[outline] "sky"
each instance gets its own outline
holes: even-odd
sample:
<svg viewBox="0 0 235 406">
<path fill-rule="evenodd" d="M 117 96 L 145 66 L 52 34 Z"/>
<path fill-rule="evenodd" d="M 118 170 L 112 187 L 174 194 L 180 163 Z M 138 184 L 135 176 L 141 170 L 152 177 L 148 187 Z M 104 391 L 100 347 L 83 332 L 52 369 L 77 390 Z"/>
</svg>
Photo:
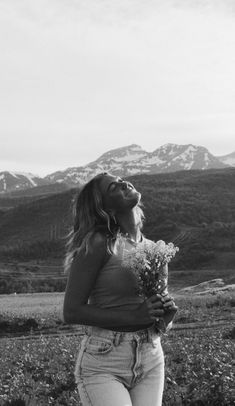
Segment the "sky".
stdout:
<svg viewBox="0 0 235 406">
<path fill-rule="evenodd" d="M 138 144 L 149 153 L 167 143 L 203 145 L 215 156 L 225 155 L 235 151 L 235 0 L 28 0 L 0 0 L 0 170 L 31 172 L 41 176 L 70 167 L 84 165 L 96 159 L 106 151 L 132 144 Z"/>
</svg>

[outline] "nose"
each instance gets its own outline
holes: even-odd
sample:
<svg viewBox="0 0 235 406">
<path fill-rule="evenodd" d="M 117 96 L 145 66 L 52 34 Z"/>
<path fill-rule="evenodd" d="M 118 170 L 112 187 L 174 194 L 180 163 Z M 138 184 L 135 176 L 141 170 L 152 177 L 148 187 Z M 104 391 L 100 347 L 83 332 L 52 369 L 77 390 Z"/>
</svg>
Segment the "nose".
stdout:
<svg viewBox="0 0 235 406">
<path fill-rule="evenodd" d="M 123 189 L 125 190 L 129 188 L 133 188 L 132 184 L 127 181 L 124 181 L 122 185 Z"/>
</svg>

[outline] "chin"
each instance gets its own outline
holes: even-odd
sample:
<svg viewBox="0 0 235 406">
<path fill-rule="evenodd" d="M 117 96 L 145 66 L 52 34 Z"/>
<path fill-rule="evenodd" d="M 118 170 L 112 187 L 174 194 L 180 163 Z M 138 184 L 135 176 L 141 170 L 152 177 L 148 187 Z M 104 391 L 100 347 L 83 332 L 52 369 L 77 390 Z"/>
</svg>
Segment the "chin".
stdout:
<svg viewBox="0 0 235 406">
<path fill-rule="evenodd" d="M 140 192 L 136 192 L 137 200 L 137 202 L 138 204 L 141 198 L 141 193 Z"/>
<path fill-rule="evenodd" d="M 141 194 L 140 193 L 136 191 L 137 192 L 133 193 L 133 199 L 132 197 L 133 207 L 137 205 L 140 201 L 141 197 Z"/>
</svg>

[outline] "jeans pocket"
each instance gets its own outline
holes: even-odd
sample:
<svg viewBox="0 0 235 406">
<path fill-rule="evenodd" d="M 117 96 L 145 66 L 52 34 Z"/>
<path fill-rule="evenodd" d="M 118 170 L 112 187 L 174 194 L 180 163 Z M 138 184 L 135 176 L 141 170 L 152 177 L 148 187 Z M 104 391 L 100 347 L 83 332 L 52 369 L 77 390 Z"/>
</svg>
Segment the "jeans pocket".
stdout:
<svg viewBox="0 0 235 406">
<path fill-rule="evenodd" d="M 90 336 L 86 344 L 85 352 L 86 352 L 92 355 L 106 354 L 110 352 L 113 348 L 113 344 L 111 340 L 106 339 L 99 337 Z"/>
</svg>

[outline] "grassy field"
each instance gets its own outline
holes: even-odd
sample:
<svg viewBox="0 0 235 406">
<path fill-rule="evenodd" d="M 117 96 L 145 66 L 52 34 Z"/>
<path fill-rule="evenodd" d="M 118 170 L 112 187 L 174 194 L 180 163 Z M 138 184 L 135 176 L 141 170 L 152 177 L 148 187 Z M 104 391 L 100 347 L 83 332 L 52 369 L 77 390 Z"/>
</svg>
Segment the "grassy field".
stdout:
<svg viewBox="0 0 235 406">
<path fill-rule="evenodd" d="M 0 319 L 2 330 L 2 336 L 0 343 L 1 362 L 0 367 L 0 405 L 4 406 L 79 405 L 79 397 L 74 383 L 73 370 L 80 340 L 79 329 L 74 331 L 62 323 L 62 313 L 63 293 L 42 293 L 40 294 L 0 295 Z M 232 328 L 232 312 L 234 308 L 235 298 L 233 293 L 223 293 L 204 297 L 188 295 L 183 296 L 176 293 L 176 301 L 179 308 L 173 330 L 161 338 L 165 354 L 166 366 L 164 399 L 163 406 L 191 405 L 198 406 L 229 406 L 234 404 L 232 390 L 233 383 L 232 362 L 234 332 Z"/>
<path fill-rule="evenodd" d="M 66 284 L 66 276 L 64 273 L 62 261 L 57 259 L 58 260 L 44 261 L 30 261 L 22 262 L 18 261 L 8 262 L 0 262 L 0 294 L 23 293 L 50 292 L 64 292 Z M 169 284 L 173 293 L 177 292 L 179 289 L 216 278 L 222 278 L 226 284 L 235 284 L 235 274 L 233 268 L 212 268 L 199 270 L 199 269 L 176 270 L 170 269 L 169 276 Z"/>
</svg>

